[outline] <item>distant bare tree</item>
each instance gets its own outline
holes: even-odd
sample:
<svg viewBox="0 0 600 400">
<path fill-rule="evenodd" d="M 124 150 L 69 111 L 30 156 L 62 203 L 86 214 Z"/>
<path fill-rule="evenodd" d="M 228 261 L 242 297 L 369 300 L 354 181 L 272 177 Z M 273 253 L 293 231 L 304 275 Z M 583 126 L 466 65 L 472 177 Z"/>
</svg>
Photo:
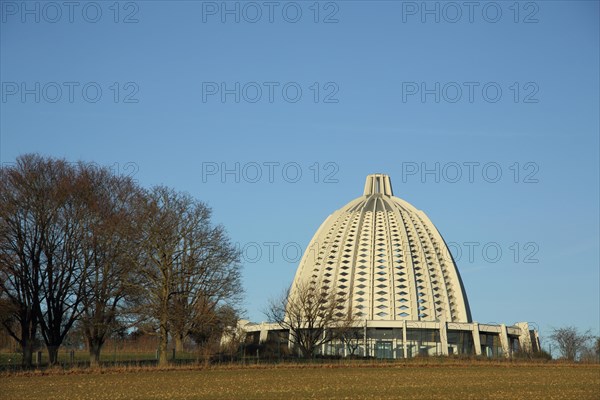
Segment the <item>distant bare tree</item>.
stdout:
<svg viewBox="0 0 600 400">
<path fill-rule="evenodd" d="M 300 351 L 302 356 L 306 358 L 313 358 L 318 347 L 337 338 L 339 333 L 344 331 L 354 324 L 354 318 L 346 312 L 347 306 L 345 297 L 327 289 L 315 287 L 312 283 L 297 283 L 278 298 L 270 300 L 265 314 L 269 320 L 278 324 L 289 332 L 291 338 Z"/>
<path fill-rule="evenodd" d="M 550 336 L 551 340 L 555 342 L 559 349 L 563 357 L 571 361 L 577 360 L 581 351 L 585 349 L 588 343 L 593 337 L 590 330 L 582 333 L 576 327 L 570 326 L 568 327 L 554 328 Z"/>
<path fill-rule="evenodd" d="M 218 336 L 220 351 L 232 358 L 236 355 L 242 344 L 245 340 L 245 331 L 239 324 L 240 320 L 238 312 L 235 310 L 224 306 L 218 313 L 222 315 L 220 323 L 221 329 L 217 332 L 215 332 Z"/>
<path fill-rule="evenodd" d="M 238 311 L 234 308 L 227 305 L 223 305 L 197 314 L 196 319 L 190 330 L 190 337 L 197 343 L 206 363 L 217 351 L 223 351 L 231 357 L 237 349 L 237 345 L 242 341 L 242 334 L 237 328 L 239 317 Z"/>
<path fill-rule="evenodd" d="M 364 330 L 361 328 L 357 328 L 350 324 L 346 324 L 346 326 L 341 328 L 338 332 L 337 337 L 344 345 L 348 351 L 350 356 L 354 356 L 360 345 L 361 341 L 364 337 Z"/>
<path fill-rule="evenodd" d="M 15 336 L 10 334 L 9 332 L 16 332 L 16 336 L 20 336 L 19 327 L 18 323 L 17 318 L 18 305 L 11 301 L 0 287 L 0 327 L 3 327 L 5 329 L 0 329 L 0 337 L 9 339 L 14 340 Z M 0 340 L 0 342 L 4 342 L 4 340 Z"/>
</svg>

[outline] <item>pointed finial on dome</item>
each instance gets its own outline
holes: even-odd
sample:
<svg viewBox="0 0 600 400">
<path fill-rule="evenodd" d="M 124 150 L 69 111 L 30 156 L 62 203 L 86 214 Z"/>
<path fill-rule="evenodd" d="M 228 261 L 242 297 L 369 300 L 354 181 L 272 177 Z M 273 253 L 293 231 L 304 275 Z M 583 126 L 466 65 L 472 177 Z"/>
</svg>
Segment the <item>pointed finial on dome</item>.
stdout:
<svg viewBox="0 0 600 400">
<path fill-rule="evenodd" d="M 390 177 L 384 174 L 372 174 L 367 176 L 365 185 L 364 194 L 366 196 L 377 194 L 381 194 L 387 196 L 393 196 L 393 194 Z"/>
</svg>

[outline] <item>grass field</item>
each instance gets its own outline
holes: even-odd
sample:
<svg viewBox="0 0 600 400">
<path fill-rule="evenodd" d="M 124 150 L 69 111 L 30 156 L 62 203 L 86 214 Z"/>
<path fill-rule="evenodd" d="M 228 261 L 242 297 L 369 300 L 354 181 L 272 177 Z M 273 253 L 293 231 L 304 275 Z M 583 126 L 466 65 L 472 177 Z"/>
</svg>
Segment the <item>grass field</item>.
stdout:
<svg viewBox="0 0 600 400">
<path fill-rule="evenodd" d="M 105 351 L 101 353 L 101 362 L 107 364 L 136 363 L 156 362 L 156 353 L 145 351 L 131 352 L 124 352 L 122 351 L 116 352 Z M 60 364 L 64 366 L 75 365 L 88 364 L 90 359 L 88 351 L 75 351 L 73 360 L 71 360 L 70 351 L 61 349 L 58 355 L 58 360 Z M 20 352 L 6 353 L 8 352 L 0 352 L 0 371 L 7 370 L 21 370 L 22 355 Z M 196 361 L 199 354 L 191 352 L 181 352 L 176 354 L 177 361 Z M 45 366 L 48 362 L 48 355 L 47 351 L 42 351 L 42 357 L 41 362 Z M 33 361 L 35 365 L 37 359 L 37 354 L 34 354 Z M 171 353 L 169 357 L 171 360 Z"/>
<path fill-rule="evenodd" d="M 7 399 L 236 399 L 406 399 L 600 399 L 600 365 L 538 364 L 482 364 L 466 363 L 447 365 L 389 365 L 361 366 L 343 365 L 247 367 L 160 371 L 110 371 L 72 374 L 66 373 L 43 375 L 0 375 L 0 398 Z"/>
</svg>

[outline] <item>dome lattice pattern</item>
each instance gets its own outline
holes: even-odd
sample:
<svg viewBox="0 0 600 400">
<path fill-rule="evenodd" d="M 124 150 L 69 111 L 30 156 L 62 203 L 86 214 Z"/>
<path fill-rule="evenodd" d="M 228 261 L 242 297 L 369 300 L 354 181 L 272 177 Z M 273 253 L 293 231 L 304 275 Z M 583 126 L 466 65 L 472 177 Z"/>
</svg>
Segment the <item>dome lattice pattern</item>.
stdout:
<svg viewBox="0 0 600 400">
<path fill-rule="evenodd" d="M 403 200 L 393 196 L 390 179 L 386 174 L 368 175 L 363 196 L 352 201 L 328 217 L 317 231 L 302 258 L 295 277 L 294 283 L 308 282 L 329 291 L 333 290 L 347 299 L 346 312 L 350 311 L 361 319 L 374 320 L 440 321 L 455 322 L 471 322 L 471 315 L 466 295 L 458 271 L 447 246 L 439 232 L 424 213 Z M 296 285 L 292 285 L 292 296 Z"/>
</svg>

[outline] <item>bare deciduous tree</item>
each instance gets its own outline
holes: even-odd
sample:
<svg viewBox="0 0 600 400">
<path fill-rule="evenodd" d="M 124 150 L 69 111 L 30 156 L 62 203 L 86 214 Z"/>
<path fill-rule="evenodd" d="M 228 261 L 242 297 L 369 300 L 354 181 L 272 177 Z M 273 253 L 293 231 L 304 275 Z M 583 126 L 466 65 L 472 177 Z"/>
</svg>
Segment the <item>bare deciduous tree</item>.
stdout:
<svg viewBox="0 0 600 400">
<path fill-rule="evenodd" d="M 191 332 L 207 318 L 212 318 L 225 303 L 233 308 L 238 307 L 242 291 L 239 264 L 239 253 L 230 242 L 222 226 L 210 226 L 210 210 L 200 203 L 186 210 L 185 221 L 182 231 L 182 255 L 177 262 L 174 282 L 175 290 L 171 304 L 170 321 L 177 351 L 182 351 L 184 342 Z"/>
<path fill-rule="evenodd" d="M 210 210 L 202 203 L 184 194 L 162 187 L 156 187 L 148 195 L 148 200 L 145 209 L 142 245 L 145 263 L 140 270 L 142 277 L 143 299 L 141 303 L 149 320 L 157 321 L 159 336 L 159 365 L 167 364 L 167 349 L 169 335 L 176 334 L 182 341 L 187 335 L 196 310 L 204 310 L 198 301 L 204 301 L 210 307 L 214 307 L 224 301 L 235 298 L 241 291 L 239 265 L 239 254 L 229 242 L 222 228 L 210 227 Z"/>
<path fill-rule="evenodd" d="M 355 327 L 347 323 L 346 326 L 340 329 L 338 333 L 338 337 L 348 351 L 348 356 L 354 356 L 359 347 L 361 342 L 364 338 L 364 329 Z"/>
<path fill-rule="evenodd" d="M 85 178 L 89 180 L 94 191 L 86 198 L 87 211 L 84 216 L 85 225 L 88 227 L 82 239 L 83 257 L 87 272 L 83 281 L 84 291 L 82 306 L 81 325 L 88 344 L 91 366 L 99 363 L 101 350 L 106 340 L 119 325 L 119 320 L 123 315 L 123 306 L 136 280 L 136 250 L 138 246 L 136 224 L 136 206 L 139 202 L 141 193 L 130 179 L 113 175 L 108 169 L 87 168 L 84 172 Z"/>
<path fill-rule="evenodd" d="M 592 338 L 591 331 L 581 332 L 575 327 L 569 325 L 568 327 L 554 328 L 550 337 L 551 340 L 556 343 L 563 357 L 571 361 L 577 360 L 580 353 L 587 345 Z"/>
<path fill-rule="evenodd" d="M 82 255 L 82 239 L 87 227 L 84 223 L 85 197 L 91 190 L 88 182 L 81 178 L 79 166 L 70 165 L 66 161 L 49 159 L 46 169 L 40 173 L 47 174 L 45 191 L 39 191 L 34 195 L 47 197 L 49 207 L 41 212 L 46 221 L 46 226 L 42 240 L 42 263 L 40 271 L 39 280 L 30 282 L 33 286 L 39 288 L 41 296 L 36 304 L 41 333 L 47 348 L 50 364 L 56 364 L 58 360 L 58 350 L 69 331 L 81 313 L 81 304 L 86 268 Z"/>
<path fill-rule="evenodd" d="M 0 168 L 0 298 L 2 307 L 1 324 L 21 346 L 25 366 L 31 366 L 33 349 L 38 331 L 44 339 L 51 364 L 57 363 L 58 350 L 77 321 L 88 341 L 92 363 L 97 363 L 103 343 L 117 326 L 123 326 L 126 313 L 137 312 L 137 321 L 156 323 L 160 338 L 160 364 L 166 363 L 169 333 L 174 335 L 180 349 L 185 338 L 209 316 L 226 306 L 237 306 L 241 295 L 239 253 L 231 244 L 223 228 L 211 225 L 209 208 L 189 196 L 163 187 L 143 192 L 131 180 L 116 176 L 107 169 L 34 155 L 18 157 L 16 165 Z"/>
<path fill-rule="evenodd" d="M 319 346 L 338 338 L 339 334 L 355 324 L 354 317 L 347 312 L 346 297 L 326 288 L 319 288 L 310 283 L 297 283 L 279 297 L 270 301 L 265 314 L 269 320 L 278 324 L 283 328 L 289 331 L 290 338 L 300 351 L 301 355 L 306 358 L 312 358 Z"/>
<path fill-rule="evenodd" d="M 14 166 L 3 167 L 0 192 L 0 285 L 15 310 L 13 315 L 18 322 L 18 331 L 5 324 L 5 328 L 21 344 L 24 364 L 31 367 L 33 345 L 39 325 L 48 349 L 51 363 L 55 363 L 59 345 L 78 314 L 79 297 L 76 292 L 79 273 L 75 257 L 79 251 L 75 236 L 79 228 L 73 211 L 78 207 L 72 196 L 75 174 L 74 168 L 62 160 L 45 159 L 36 155 L 26 155 L 18 158 Z"/>
<path fill-rule="evenodd" d="M 57 362 L 58 350 L 68 333 L 83 311 L 97 310 L 103 307 L 104 300 L 90 289 L 88 276 L 94 267 L 96 272 L 105 266 L 99 252 L 94 251 L 100 245 L 96 233 L 110 222 L 97 209 L 107 199 L 98 197 L 102 186 L 98 174 L 104 173 L 104 180 L 109 180 L 108 171 L 98 171 L 83 163 L 71 164 L 65 161 L 33 155 L 26 155 L 18 158 L 14 166 L 3 168 L 0 192 L 0 285 L 5 296 L 14 309 L 12 317 L 17 323 L 3 325 L 22 346 L 24 364 L 31 367 L 33 346 L 38 328 L 45 342 L 51 365 Z"/>
</svg>

